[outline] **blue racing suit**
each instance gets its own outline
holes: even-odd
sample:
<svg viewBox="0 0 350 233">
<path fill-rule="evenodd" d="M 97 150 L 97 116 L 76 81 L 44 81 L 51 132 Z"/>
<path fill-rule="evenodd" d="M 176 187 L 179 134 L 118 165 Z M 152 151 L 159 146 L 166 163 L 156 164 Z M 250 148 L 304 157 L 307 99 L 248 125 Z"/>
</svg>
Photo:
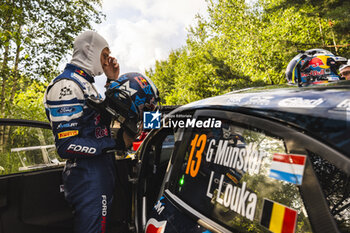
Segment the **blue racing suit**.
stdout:
<svg viewBox="0 0 350 233">
<path fill-rule="evenodd" d="M 115 183 L 115 158 L 113 153 L 107 153 L 116 146 L 115 140 L 111 138 L 110 131 L 109 122 L 102 122 L 101 117 L 95 110 L 86 105 L 86 97 L 91 96 L 100 97 L 93 84 L 94 78 L 78 67 L 68 63 L 64 72 L 52 81 L 47 88 L 44 99 L 45 107 L 47 116 L 50 122 L 55 139 L 56 146 L 59 156 L 67 160 L 63 175 L 64 188 L 67 201 L 74 207 L 75 213 L 74 227 L 75 232 L 90 233 L 105 232 L 107 218 L 112 202 Z"/>
</svg>

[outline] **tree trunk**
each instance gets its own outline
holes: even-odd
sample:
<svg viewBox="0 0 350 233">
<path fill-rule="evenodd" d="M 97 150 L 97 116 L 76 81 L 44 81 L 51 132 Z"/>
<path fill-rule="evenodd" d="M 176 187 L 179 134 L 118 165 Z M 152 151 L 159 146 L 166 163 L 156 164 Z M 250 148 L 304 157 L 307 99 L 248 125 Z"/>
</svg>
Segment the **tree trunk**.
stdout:
<svg viewBox="0 0 350 233">
<path fill-rule="evenodd" d="M 6 90 L 5 92 L 6 86 L 7 77 L 8 73 L 8 69 L 7 65 L 8 61 L 8 57 L 9 45 L 7 46 L 5 46 L 5 50 L 4 54 L 3 65 L 0 73 L 2 80 L 1 90 L 0 101 L 0 118 L 4 118 L 5 116 L 5 98 Z M 4 142 L 5 128 L 2 124 L 0 127 L 0 152 L 3 152 L 4 150 Z"/>
<path fill-rule="evenodd" d="M 12 28 L 11 27 L 11 23 L 13 19 L 13 9 L 11 6 L 9 9 L 10 13 L 9 11 L 4 18 L 3 30 L 6 34 L 7 31 L 7 37 L 5 43 L 5 47 L 4 51 L 2 67 L 0 73 L 2 80 L 0 98 L 0 117 L 4 117 L 5 115 L 5 109 L 6 89 L 6 83 L 9 76 L 9 71 L 8 62 L 9 58 L 10 42 L 11 34 L 10 32 Z M 12 1 L 8 0 L 6 2 L 7 5 L 12 5 Z"/>
<path fill-rule="evenodd" d="M 1 117 L 3 118 L 5 115 L 5 107 L 6 89 L 6 83 L 8 78 L 9 72 L 8 63 L 9 49 L 9 45 L 8 45 L 6 46 L 5 47 L 4 56 L 2 70 L 1 68 L 1 73 L 2 83 L 1 88 L 0 105 L 0 109 Z M 9 43 L 9 39 L 4 43 L 8 43 L 7 42 Z"/>
<path fill-rule="evenodd" d="M 13 71 L 13 85 L 12 85 L 10 97 L 9 102 L 9 104 L 10 108 L 13 103 L 14 97 L 17 89 L 18 83 L 19 77 L 20 79 L 20 73 L 19 75 L 18 69 L 20 53 L 21 44 L 20 37 L 16 42 L 17 46 L 16 53 L 15 61 L 15 65 Z M 18 33 L 20 33 L 21 29 L 21 25 L 18 30 Z"/>
<path fill-rule="evenodd" d="M 0 125 L 0 153 L 1 155 L 4 151 L 4 146 L 5 146 L 3 142 L 4 127 L 3 125 Z"/>
<path fill-rule="evenodd" d="M 319 30 L 320 32 L 322 42 L 322 46 L 325 46 L 324 35 L 322 28 L 321 21 L 322 20 L 318 17 Z"/>
<path fill-rule="evenodd" d="M 20 54 L 21 42 L 20 36 L 21 30 L 21 25 L 20 25 L 17 30 L 17 34 L 18 38 L 17 37 L 16 42 L 17 47 L 16 50 L 15 63 L 12 73 L 13 71 L 13 83 L 12 85 L 10 97 L 8 102 L 9 112 L 10 112 L 9 116 L 10 118 L 12 114 L 11 109 L 16 91 L 17 90 L 17 86 L 20 75 L 18 71 L 18 67 Z M 5 127 L 3 138 L 3 143 L 6 145 L 8 141 L 10 131 L 10 127 Z"/>
<path fill-rule="evenodd" d="M 338 48 L 336 42 L 334 32 L 332 28 L 331 30 L 333 42 L 335 49 L 337 55 L 338 52 Z"/>
<path fill-rule="evenodd" d="M 6 85 L 9 74 L 8 61 L 9 57 L 10 43 L 10 33 L 8 33 L 5 43 L 5 47 L 3 56 L 3 60 L 2 67 L 0 73 L 0 79 L 2 79 L 0 97 L 0 118 L 4 118 L 5 116 L 6 89 Z M 3 30 L 4 32 L 8 32 L 11 30 L 10 25 L 13 16 L 13 12 L 8 12 L 7 17 L 4 17 L 5 21 L 3 25 Z M 0 126 L 0 152 L 3 152 L 5 144 L 4 143 L 5 128 L 4 126 Z M 7 6 L 13 3 L 10 1 L 6 1 Z"/>
</svg>

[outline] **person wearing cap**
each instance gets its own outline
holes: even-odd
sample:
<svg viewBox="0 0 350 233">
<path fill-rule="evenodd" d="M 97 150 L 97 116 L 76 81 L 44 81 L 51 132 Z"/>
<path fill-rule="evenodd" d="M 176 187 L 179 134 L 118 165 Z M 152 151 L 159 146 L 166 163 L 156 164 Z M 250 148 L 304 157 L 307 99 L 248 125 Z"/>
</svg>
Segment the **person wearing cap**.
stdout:
<svg viewBox="0 0 350 233">
<path fill-rule="evenodd" d="M 348 61 L 347 64 L 342 65 L 339 69 L 339 73 L 342 79 L 349 80 L 350 80 L 350 61 Z"/>
<path fill-rule="evenodd" d="M 65 198 L 74 207 L 74 231 L 81 233 L 90 233 L 105 232 L 108 216 L 110 212 L 115 184 L 115 155 L 110 151 L 116 147 L 116 141 L 111 138 L 110 120 L 106 119 L 87 104 L 87 97 L 92 96 L 96 98 L 101 98 L 94 85 L 94 78 L 104 73 L 109 80 L 117 80 L 120 72 L 119 65 L 116 59 L 110 56 L 110 52 L 108 44 L 102 36 L 93 31 L 85 31 L 75 39 L 72 59 L 66 66 L 62 74 L 55 78 L 47 87 L 44 98 L 45 109 L 54 135 L 57 151 L 60 157 L 67 159 L 63 174 L 63 178 Z"/>
</svg>

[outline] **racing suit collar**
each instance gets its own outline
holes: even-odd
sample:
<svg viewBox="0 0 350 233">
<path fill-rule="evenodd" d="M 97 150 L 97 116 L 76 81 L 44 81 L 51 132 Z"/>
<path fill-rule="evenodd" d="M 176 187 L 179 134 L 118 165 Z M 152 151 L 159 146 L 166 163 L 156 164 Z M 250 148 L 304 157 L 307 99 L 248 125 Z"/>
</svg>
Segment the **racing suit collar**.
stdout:
<svg viewBox="0 0 350 233">
<path fill-rule="evenodd" d="M 73 72 L 83 78 L 87 80 L 88 82 L 93 83 L 95 82 L 94 77 L 93 77 L 90 75 L 85 71 L 79 67 L 72 64 L 67 64 L 65 68 L 66 69 L 71 70 L 69 71 Z"/>
</svg>

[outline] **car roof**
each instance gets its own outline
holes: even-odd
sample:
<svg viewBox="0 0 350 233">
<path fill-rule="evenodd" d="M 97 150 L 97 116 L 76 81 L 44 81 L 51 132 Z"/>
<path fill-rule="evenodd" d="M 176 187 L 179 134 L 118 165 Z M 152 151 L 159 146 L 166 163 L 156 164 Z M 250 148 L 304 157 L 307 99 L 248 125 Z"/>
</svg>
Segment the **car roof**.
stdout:
<svg viewBox="0 0 350 233">
<path fill-rule="evenodd" d="M 350 128 L 350 81 L 343 81 L 336 83 L 300 88 L 283 86 L 284 88 L 271 89 L 261 88 L 252 88 L 231 92 L 226 94 L 197 101 L 180 107 L 171 112 L 170 114 L 176 114 L 185 111 L 191 111 L 201 109 L 211 109 L 235 111 L 276 121 L 298 128 L 308 134 L 330 145 L 334 148 L 341 151 L 349 158 L 350 144 L 349 130 Z"/>
</svg>

